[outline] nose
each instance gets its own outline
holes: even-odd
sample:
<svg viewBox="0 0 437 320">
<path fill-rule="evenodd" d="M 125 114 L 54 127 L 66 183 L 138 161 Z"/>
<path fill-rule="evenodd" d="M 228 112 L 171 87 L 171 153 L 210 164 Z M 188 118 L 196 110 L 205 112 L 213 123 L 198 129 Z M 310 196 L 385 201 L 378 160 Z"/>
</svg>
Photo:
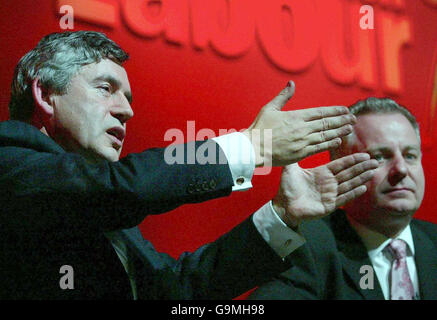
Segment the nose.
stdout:
<svg viewBox="0 0 437 320">
<path fill-rule="evenodd" d="M 111 115 L 116 118 L 123 124 L 133 117 L 134 114 L 130 103 L 126 97 L 122 93 L 114 103 L 111 109 Z"/>
<path fill-rule="evenodd" d="M 389 183 L 393 186 L 397 184 L 401 181 L 407 176 L 408 172 L 407 164 L 406 164 L 405 160 L 401 154 L 398 154 L 393 158 L 391 166 L 389 173 L 389 180 L 388 178 Z"/>
</svg>

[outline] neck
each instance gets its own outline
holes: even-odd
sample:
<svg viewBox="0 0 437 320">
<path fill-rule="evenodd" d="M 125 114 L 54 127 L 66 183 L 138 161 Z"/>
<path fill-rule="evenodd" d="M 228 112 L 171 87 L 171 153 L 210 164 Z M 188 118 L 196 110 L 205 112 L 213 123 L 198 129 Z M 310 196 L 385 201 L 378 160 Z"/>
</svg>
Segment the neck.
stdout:
<svg viewBox="0 0 437 320">
<path fill-rule="evenodd" d="M 74 149 L 70 148 L 67 147 L 69 143 L 63 143 L 63 142 L 68 140 L 61 139 L 60 140 L 58 136 L 51 136 L 47 131 L 45 127 L 44 126 L 40 128 L 40 132 L 41 132 L 51 138 L 65 150 L 68 152 L 72 152 L 74 153 L 81 154 L 84 158 L 89 164 L 93 164 L 98 163 L 103 161 L 105 159 L 98 157 L 93 154 L 84 153 L 79 149 L 75 151 Z"/>
<path fill-rule="evenodd" d="M 413 214 L 405 213 L 394 212 L 390 212 L 386 210 L 378 210 L 371 213 L 366 213 L 349 210 L 347 210 L 347 214 L 349 218 L 351 218 L 360 224 L 373 231 L 381 234 L 389 238 L 396 238 L 409 224 L 412 218 Z"/>
</svg>

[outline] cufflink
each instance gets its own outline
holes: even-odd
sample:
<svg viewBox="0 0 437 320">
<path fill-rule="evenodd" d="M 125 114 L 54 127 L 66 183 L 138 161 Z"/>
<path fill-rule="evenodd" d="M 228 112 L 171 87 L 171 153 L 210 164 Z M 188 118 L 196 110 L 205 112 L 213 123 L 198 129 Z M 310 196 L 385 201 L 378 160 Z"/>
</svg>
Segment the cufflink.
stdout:
<svg viewBox="0 0 437 320">
<path fill-rule="evenodd" d="M 245 182 L 245 178 L 244 177 L 240 177 L 236 179 L 236 183 L 239 185 L 241 185 Z"/>
</svg>

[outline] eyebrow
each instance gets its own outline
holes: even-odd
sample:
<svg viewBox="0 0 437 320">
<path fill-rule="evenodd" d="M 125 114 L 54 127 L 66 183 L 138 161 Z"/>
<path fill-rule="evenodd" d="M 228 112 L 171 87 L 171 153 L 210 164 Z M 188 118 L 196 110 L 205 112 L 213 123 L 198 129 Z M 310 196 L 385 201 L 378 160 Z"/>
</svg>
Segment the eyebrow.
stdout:
<svg viewBox="0 0 437 320">
<path fill-rule="evenodd" d="M 109 83 L 113 86 L 119 88 L 123 85 L 122 84 L 119 80 L 114 77 L 110 75 L 102 75 L 104 76 L 99 76 L 94 79 L 94 82 L 99 81 L 105 81 Z M 132 95 L 130 91 L 126 91 L 128 92 L 124 92 L 124 94 L 129 103 L 132 104 Z"/>
<path fill-rule="evenodd" d="M 366 152 L 370 152 L 370 153 L 379 151 L 382 152 L 390 152 L 391 150 L 391 148 L 382 146 L 378 147 L 379 146 L 367 149 L 366 148 Z M 421 149 L 419 145 L 408 145 L 402 150 L 413 150 L 411 149 L 421 152 Z"/>
</svg>

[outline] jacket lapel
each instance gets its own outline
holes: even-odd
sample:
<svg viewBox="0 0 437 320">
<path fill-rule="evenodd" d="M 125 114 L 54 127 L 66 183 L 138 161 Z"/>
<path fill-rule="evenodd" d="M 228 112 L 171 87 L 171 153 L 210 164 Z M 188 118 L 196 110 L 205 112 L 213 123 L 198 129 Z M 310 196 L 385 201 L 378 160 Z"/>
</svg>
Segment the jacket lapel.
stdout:
<svg viewBox="0 0 437 320">
<path fill-rule="evenodd" d="M 340 255 L 341 262 L 344 270 L 354 284 L 356 290 L 367 300 L 385 300 L 377 277 L 374 271 L 370 260 L 367 255 L 367 253 L 364 249 L 366 256 L 362 256 L 360 252 L 361 248 L 356 247 L 355 249 L 350 246 L 348 250 L 344 250 Z M 373 284 L 373 288 L 369 287 L 369 280 Z M 363 284 L 359 285 L 361 281 Z"/>
<path fill-rule="evenodd" d="M 411 226 L 415 250 L 415 258 L 419 281 L 419 288 L 421 299 L 430 300 L 437 300 L 437 249 L 429 237 L 420 228 L 413 220 Z"/>
<path fill-rule="evenodd" d="M 121 237 L 123 238 L 128 249 L 128 256 L 133 265 L 135 275 L 136 289 L 138 299 L 189 299 L 185 295 L 185 293 L 174 273 L 172 268 L 174 261 L 169 255 L 162 253 L 158 253 L 150 242 L 144 239 L 138 227 L 128 229 L 124 229 L 119 231 Z"/>
<path fill-rule="evenodd" d="M 372 264 L 368 256 L 366 248 L 359 237 L 349 223 L 344 212 L 340 210 L 332 214 L 331 227 L 337 240 L 340 260 L 345 274 L 349 277 L 355 288 L 362 296 L 365 300 L 385 300 L 377 276 L 373 269 Z M 364 284 L 371 284 L 365 279 L 372 280 L 373 275 L 373 289 L 369 288 L 365 285 L 360 285 L 360 281 L 364 282 Z"/>
<path fill-rule="evenodd" d="M 144 267 L 149 268 L 153 271 L 159 270 L 165 268 L 165 264 L 150 242 L 144 239 L 138 227 L 137 226 L 132 228 L 120 230 L 120 236 L 124 239 L 128 249 L 128 252 L 131 258 L 138 259 L 144 264 Z"/>
</svg>

